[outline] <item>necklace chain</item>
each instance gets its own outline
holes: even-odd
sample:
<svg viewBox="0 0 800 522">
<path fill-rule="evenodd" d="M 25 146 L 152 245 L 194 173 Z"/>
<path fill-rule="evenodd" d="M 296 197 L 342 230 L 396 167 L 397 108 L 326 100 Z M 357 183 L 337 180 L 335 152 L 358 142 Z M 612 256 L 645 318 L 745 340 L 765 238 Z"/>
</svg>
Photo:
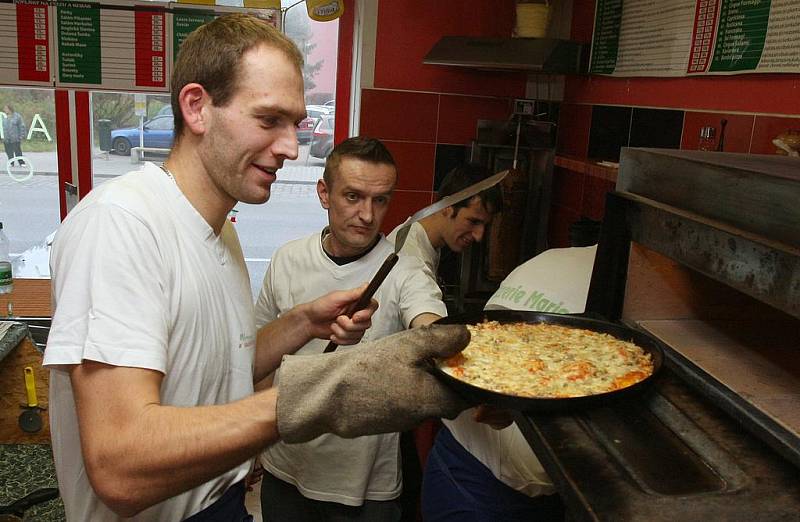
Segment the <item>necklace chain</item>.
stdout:
<svg viewBox="0 0 800 522">
<path fill-rule="evenodd" d="M 177 183 L 174 177 L 171 172 L 167 169 L 165 165 L 163 163 L 160 165 L 159 166 L 164 173 L 174 182 Z"/>
</svg>

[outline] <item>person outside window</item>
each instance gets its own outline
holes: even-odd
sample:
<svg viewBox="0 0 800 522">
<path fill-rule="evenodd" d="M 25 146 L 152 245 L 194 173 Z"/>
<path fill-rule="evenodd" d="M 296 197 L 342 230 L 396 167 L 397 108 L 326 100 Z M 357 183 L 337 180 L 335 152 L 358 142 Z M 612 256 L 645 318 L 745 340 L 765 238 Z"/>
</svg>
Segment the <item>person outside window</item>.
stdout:
<svg viewBox="0 0 800 522">
<path fill-rule="evenodd" d="M 5 115 L 2 126 L 3 130 L 3 138 L 5 150 L 8 158 L 9 164 L 13 166 L 15 157 L 18 165 L 22 167 L 25 163 L 22 157 L 21 143 L 26 134 L 26 127 L 22 117 L 11 104 L 7 104 L 2 108 Z"/>
</svg>

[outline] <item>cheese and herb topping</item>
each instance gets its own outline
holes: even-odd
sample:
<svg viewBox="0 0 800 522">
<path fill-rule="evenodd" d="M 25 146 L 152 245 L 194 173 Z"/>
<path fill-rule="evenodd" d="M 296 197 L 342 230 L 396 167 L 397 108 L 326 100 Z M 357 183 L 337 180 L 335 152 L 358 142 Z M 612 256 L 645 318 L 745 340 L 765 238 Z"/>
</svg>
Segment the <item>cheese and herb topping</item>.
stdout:
<svg viewBox="0 0 800 522">
<path fill-rule="evenodd" d="M 599 332 L 551 324 L 509 323 L 502 324 L 496 321 L 488 321 L 475 325 L 466 325 L 471 334 L 470 344 L 460 353 L 440 363 L 440 367 L 451 376 L 475 386 L 504 394 L 532 398 L 562 398 L 586 396 L 622 389 L 645 379 L 653 373 L 653 363 L 650 355 L 636 345 Z"/>
</svg>

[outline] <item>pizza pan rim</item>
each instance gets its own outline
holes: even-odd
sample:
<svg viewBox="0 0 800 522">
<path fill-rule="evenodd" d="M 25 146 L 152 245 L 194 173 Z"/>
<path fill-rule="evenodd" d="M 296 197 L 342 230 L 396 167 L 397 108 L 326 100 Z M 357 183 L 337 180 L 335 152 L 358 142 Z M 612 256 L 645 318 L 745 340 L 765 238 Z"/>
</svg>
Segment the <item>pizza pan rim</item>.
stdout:
<svg viewBox="0 0 800 522">
<path fill-rule="evenodd" d="M 622 389 L 586 396 L 563 398 L 550 398 L 522 397 L 498 392 L 475 386 L 458 379 L 440 369 L 434 360 L 431 368 L 433 373 L 450 387 L 470 402 L 477 404 L 484 404 L 531 413 L 553 411 L 562 411 L 605 406 L 621 398 L 634 396 L 645 392 L 650 386 L 663 365 L 664 353 L 660 341 L 648 334 L 619 324 L 575 314 L 560 314 L 506 310 L 488 310 L 477 312 L 471 312 L 445 317 L 435 322 L 439 324 L 474 324 L 487 320 L 494 320 L 501 323 L 522 322 L 535 324 L 548 323 L 574 327 L 607 334 L 623 340 L 632 342 L 650 354 L 653 362 L 653 374 L 637 383 Z"/>
</svg>

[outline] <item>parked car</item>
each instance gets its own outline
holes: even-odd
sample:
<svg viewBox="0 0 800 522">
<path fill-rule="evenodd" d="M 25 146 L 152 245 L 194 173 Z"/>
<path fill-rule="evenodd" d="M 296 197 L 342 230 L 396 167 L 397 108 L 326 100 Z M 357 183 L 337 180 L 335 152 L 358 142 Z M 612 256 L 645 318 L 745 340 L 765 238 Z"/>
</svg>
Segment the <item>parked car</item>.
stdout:
<svg viewBox="0 0 800 522">
<path fill-rule="evenodd" d="M 168 149 L 172 147 L 174 136 L 174 121 L 171 113 L 168 115 L 157 116 L 150 120 L 144 123 L 143 134 L 143 141 L 144 147 L 161 148 Z M 140 131 L 138 127 L 130 127 L 126 128 L 116 129 L 111 131 L 111 146 L 114 153 L 121 155 L 129 155 L 130 151 L 133 146 L 138 146 L 140 142 Z"/>
<path fill-rule="evenodd" d="M 323 115 L 317 122 L 314 128 L 313 134 L 309 151 L 310 155 L 317 158 L 327 158 L 333 147 L 334 119 L 334 115 Z"/>
<path fill-rule="evenodd" d="M 300 122 L 297 127 L 297 138 L 299 144 L 307 144 L 312 140 L 313 129 L 317 120 L 309 116 Z"/>
<path fill-rule="evenodd" d="M 335 112 L 333 108 L 319 105 L 306 105 L 306 111 L 308 116 L 314 119 L 315 125 L 317 120 L 324 115 L 331 115 Z"/>
<path fill-rule="evenodd" d="M 166 115 L 172 116 L 173 114 L 172 107 L 170 104 L 166 104 L 156 113 L 155 117 Z"/>
</svg>

